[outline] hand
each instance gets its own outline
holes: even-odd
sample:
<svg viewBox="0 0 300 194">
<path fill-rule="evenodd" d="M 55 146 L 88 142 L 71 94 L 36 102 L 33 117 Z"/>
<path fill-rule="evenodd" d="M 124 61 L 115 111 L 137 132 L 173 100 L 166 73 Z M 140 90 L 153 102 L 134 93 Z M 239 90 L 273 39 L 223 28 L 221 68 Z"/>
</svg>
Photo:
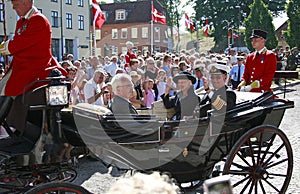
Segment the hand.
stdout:
<svg viewBox="0 0 300 194">
<path fill-rule="evenodd" d="M 251 84 L 246 86 L 242 86 L 240 89 L 240 91 L 248 92 L 252 90 L 251 89 L 255 88 L 259 88 L 260 86 L 260 82 L 257 80 L 255 80 L 255 81 L 251 83 Z"/>
<path fill-rule="evenodd" d="M 246 86 L 246 82 L 245 81 L 241 81 L 237 88 L 240 90 L 241 90 L 241 87 Z"/>
<path fill-rule="evenodd" d="M 251 86 L 251 88 L 259 88 L 260 86 L 260 82 L 257 80 L 256 80 L 250 84 Z"/>
<path fill-rule="evenodd" d="M 10 55 L 10 53 L 7 47 L 8 47 L 8 41 L 4 42 L 3 41 L 0 45 L 0 54 L 4 56 L 6 55 Z"/>
<path fill-rule="evenodd" d="M 209 80 L 208 79 L 203 77 L 202 79 L 204 88 L 206 89 L 209 88 Z"/>
</svg>

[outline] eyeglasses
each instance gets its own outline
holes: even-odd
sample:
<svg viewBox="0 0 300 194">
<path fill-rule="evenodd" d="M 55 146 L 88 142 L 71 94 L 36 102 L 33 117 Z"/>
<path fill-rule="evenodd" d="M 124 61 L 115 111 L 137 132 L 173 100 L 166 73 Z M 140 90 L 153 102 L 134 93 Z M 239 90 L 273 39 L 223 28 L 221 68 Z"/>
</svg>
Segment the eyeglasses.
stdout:
<svg viewBox="0 0 300 194">
<path fill-rule="evenodd" d="M 129 87 L 127 88 L 131 87 L 129 88 L 133 87 L 133 84 L 126 84 L 128 85 L 117 86 L 120 87 Z"/>
</svg>

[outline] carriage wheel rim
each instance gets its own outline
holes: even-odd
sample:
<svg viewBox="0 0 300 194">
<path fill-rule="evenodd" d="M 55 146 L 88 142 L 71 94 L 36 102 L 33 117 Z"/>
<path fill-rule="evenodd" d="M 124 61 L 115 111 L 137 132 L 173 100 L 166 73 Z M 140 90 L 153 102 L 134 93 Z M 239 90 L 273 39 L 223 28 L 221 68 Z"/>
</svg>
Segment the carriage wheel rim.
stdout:
<svg viewBox="0 0 300 194">
<path fill-rule="evenodd" d="M 277 192 L 283 193 L 286 191 L 290 181 L 293 167 L 293 156 L 290 144 L 285 134 L 279 129 L 273 126 L 260 126 L 250 130 L 246 133 L 238 140 L 233 148 L 230 152 L 224 167 L 223 174 L 232 174 L 232 176 L 244 176 L 244 178 L 238 182 L 233 185 L 235 187 L 241 184 L 245 185 L 241 193 L 248 189 L 257 191 L 259 187 L 265 194 L 265 190 L 266 185 Z M 240 147 L 237 145 L 244 145 L 248 141 L 253 141 L 250 139 L 259 133 L 261 138 L 263 133 L 273 133 L 274 139 L 277 138 L 282 142 L 281 146 L 273 153 L 271 154 L 270 158 L 265 159 L 261 161 L 255 159 L 253 160 L 255 165 L 251 165 L 247 167 L 243 166 L 238 166 L 242 169 L 239 171 L 233 171 L 230 166 L 238 165 L 234 163 L 235 156 L 239 155 Z M 273 157 L 277 157 L 278 153 L 281 149 L 287 150 L 286 151 L 287 158 L 283 159 L 279 162 L 272 163 Z M 287 168 L 284 174 L 277 173 L 271 171 L 274 166 L 283 164 L 287 164 Z M 281 188 L 278 188 L 273 182 L 272 178 L 278 178 L 284 177 L 284 179 L 280 185 Z M 257 150 L 261 151 L 261 147 Z M 273 145 L 268 145 L 269 148 Z"/>
</svg>

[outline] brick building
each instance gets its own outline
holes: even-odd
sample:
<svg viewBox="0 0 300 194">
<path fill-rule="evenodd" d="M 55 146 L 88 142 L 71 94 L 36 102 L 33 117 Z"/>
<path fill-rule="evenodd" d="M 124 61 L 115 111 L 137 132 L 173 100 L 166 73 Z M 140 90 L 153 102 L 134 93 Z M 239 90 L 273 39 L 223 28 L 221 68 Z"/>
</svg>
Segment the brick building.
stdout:
<svg viewBox="0 0 300 194">
<path fill-rule="evenodd" d="M 151 12 L 151 0 L 144 0 L 146 1 L 124 2 L 120 3 L 102 4 L 100 6 L 104 14 L 105 14 L 106 20 L 101 29 L 96 32 L 97 47 L 96 54 L 100 54 L 102 56 L 109 56 L 126 52 L 126 47 L 125 42 L 130 41 L 134 43 L 134 50 L 139 50 L 144 53 L 151 50 L 151 39 L 152 35 L 151 32 L 153 32 L 153 50 L 160 52 L 166 51 L 168 47 L 168 39 L 167 34 L 168 26 L 158 23 L 153 23 L 153 27 L 152 29 L 151 20 L 152 17 Z M 153 1 L 154 7 L 161 13 L 165 15 L 165 10 L 159 2 Z"/>
</svg>

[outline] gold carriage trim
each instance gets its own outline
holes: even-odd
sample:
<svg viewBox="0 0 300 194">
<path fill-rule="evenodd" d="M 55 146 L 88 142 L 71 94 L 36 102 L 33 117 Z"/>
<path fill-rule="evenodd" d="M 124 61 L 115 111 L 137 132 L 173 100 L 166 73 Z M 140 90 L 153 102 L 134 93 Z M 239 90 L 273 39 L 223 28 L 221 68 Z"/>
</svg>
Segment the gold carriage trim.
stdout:
<svg viewBox="0 0 300 194">
<path fill-rule="evenodd" d="M 212 101 L 212 106 L 217 110 L 221 110 L 223 107 L 224 106 L 228 105 L 227 104 L 224 100 L 220 98 L 220 96 L 219 94 L 213 103 Z"/>
</svg>

